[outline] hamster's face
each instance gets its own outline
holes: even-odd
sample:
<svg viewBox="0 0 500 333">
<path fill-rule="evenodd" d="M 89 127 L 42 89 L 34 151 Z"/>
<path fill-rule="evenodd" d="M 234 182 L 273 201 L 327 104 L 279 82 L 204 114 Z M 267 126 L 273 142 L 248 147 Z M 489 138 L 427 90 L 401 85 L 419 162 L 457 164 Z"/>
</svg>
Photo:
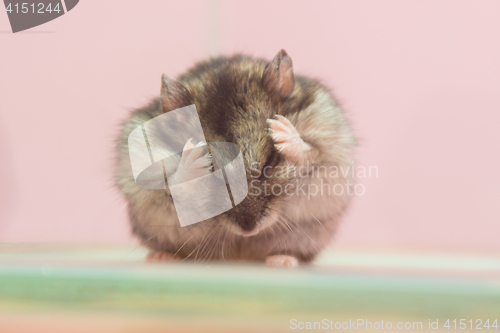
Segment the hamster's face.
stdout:
<svg viewBox="0 0 500 333">
<path fill-rule="evenodd" d="M 276 149 L 268 133 L 267 120 L 282 112 L 283 103 L 293 91 L 295 84 L 291 60 L 283 49 L 270 63 L 239 56 L 221 61 L 216 59 L 211 62 L 200 64 L 195 67 L 177 82 L 164 77 L 161 100 L 164 113 L 186 105 L 195 104 L 204 133 L 207 142 L 226 142 L 238 144 L 243 157 L 248 188 L 248 194 L 238 205 L 214 218 L 232 232 L 239 235 L 251 236 L 268 227 L 280 218 L 279 213 L 286 200 L 283 189 L 290 181 L 290 167 L 287 162 Z"/>
<path fill-rule="evenodd" d="M 249 165 L 251 169 L 247 173 L 247 177 L 248 193 L 244 200 L 230 210 L 220 215 L 218 219 L 222 223 L 232 232 L 239 235 L 248 236 L 254 235 L 274 224 L 281 216 L 282 207 L 289 198 L 284 192 L 284 188 L 291 185 L 289 176 L 290 168 L 279 154 L 275 150 L 270 150 L 268 154 L 268 158 L 262 162 L 250 161 L 246 153 L 245 163 Z"/>
<path fill-rule="evenodd" d="M 225 105 L 222 109 L 224 114 L 229 115 L 216 126 L 206 126 L 204 131 L 207 141 L 212 143 L 225 142 L 236 144 L 239 150 L 236 154 L 229 154 L 226 150 L 219 154 L 216 149 L 212 149 L 214 170 L 228 167 L 240 151 L 244 164 L 246 186 L 248 192 L 245 198 L 231 209 L 218 216 L 216 219 L 232 232 L 239 235 L 251 236 L 268 227 L 279 218 L 278 213 L 287 199 L 283 189 L 290 181 L 290 165 L 274 146 L 272 139 L 268 133 L 268 125 L 266 121 L 276 113 L 272 104 L 263 99 L 256 98 L 252 100 L 232 98 L 239 105 Z M 206 124 L 221 116 L 217 110 L 200 109 L 200 121 Z M 209 145 L 214 148 L 214 144 Z"/>
</svg>

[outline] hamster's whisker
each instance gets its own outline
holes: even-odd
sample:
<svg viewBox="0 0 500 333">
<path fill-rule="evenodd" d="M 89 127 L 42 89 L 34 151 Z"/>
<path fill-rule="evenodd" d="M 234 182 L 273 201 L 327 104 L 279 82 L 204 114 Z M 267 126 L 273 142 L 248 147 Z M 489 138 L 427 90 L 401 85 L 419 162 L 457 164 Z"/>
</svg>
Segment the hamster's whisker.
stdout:
<svg viewBox="0 0 500 333">
<path fill-rule="evenodd" d="M 231 226 L 231 225 L 226 222 L 225 225 L 226 227 L 223 229 L 225 229 L 225 233 L 222 244 L 221 253 L 221 259 L 222 257 L 224 261 L 226 261 L 224 253 L 225 246 L 230 244 L 231 238 L 232 233 L 230 228 Z M 227 242 L 228 234 L 229 236 L 229 242 Z M 227 227 L 229 225 L 230 227 Z"/>
<path fill-rule="evenodd" d="M 124 259 L 130 255 L 132 253 L 139 247 L 143 244 L 138 244 L 140 245 L 136 245 L 133 250 L 128 253 L 124 258 Z M 161 232 L 157 232 L 159 233 L 156 233 L 152 236 L 145 240 L 143 243 L 146 243 L 158 235 Z"/>
<path fill-rule="evenodd" d="M 281 232 L 280 235 L 277 234 L 271 224 L 270 226 L 269 226 L 271 230 L 274 234 L 276 239 L 277 239 L 279 248 L 286 248 L 286 245 L 285 245 L 283 240 L 281 236 L 282 234 Z M 281 230 L 277 229 L 277 231 L 281 231 L 282 232 Z"/>
<path fill-rule="evenodd" d="M 268 232 L 267 228 L 265 229 L 264 229 L 263 233 L 265 234 L 267 242 L 269 240 L 269 236 L 267 230 Z"/>
<path fill-rule="evenodd" d="M 311 244 L 316 247 L 316 248 L 320 250 L 321 248 L 313 238 L 311 238 L 299 224 L 295 225 L 299 227 L 298 231 L 300 231 L 307 239 L 310 243 Z"/>
<path fill-rule="evenodd" d="M 188 238 L 180 247 L 173 256 L 172 258 L 174 258 L 184 246 L 194 235 L 195 234 L 191 235 L 192 236 Z"/>
<path fill-rule="evenodd" d="M 278 219 L 275 224 L 280 227 L 278 230 L 280 232 L 279 235 L 275 233 L 279 243 L 279 246 L 283 248 L 284 248 L 287 252 L 290 247 L 289 241 L 288 234 L 293 234 L 297 241 L 299 242 L 299 240 L 297 236 L 290 225 L 285 219 L 283 216 L 286 215 L 276 209 L 270 208 L 270 210 L 278 214 Z M 298 224 L 294 222 L 293 225 L 298 225 Z M 287 218 L 289 218 L 288 215 Z"/>
<path fill-rule="evenodd" d="M 193 251 L 193 252 L 196 251 L 196 254 L 194 260 L 195 262 L 197 259 L 197 257 L 201 248 L 201 247 L 204 243 L 205 237 L 208 235 L 206 234 L 205 233 L 202 239 L 198 244 Z"/>
<path fill-rule="evenodd" d="M 218 224 L 217 231 L 212 238 L 208 251 L 206 260 L 209 261 L 213 258 L 211 257 L 214 256 L 214 260 L 217 260 L 216 255 L 217 249 L 220 245 L 219 241 L 223 231 L 222 225 Z"/>
<path fill-rule="evenodd" d="M 222 252 L 226 235 L 227 231 L 227 228 L 222 228 L 218 239 L 217 242 L 218 245 L 216 249 L 218 248 L 219 250 L 219 257 L 225 264 L 225 260 L 223 257 L 223 252 Z"/>
<path fill-rule="evenodd" d="M 206 237 L 206 233 L 205 233 L 202 239 L 197 245 L 191 252 L 191 253 L 182 260 L 183 261 L 187 260 L 198 248 L 198 252 L 199 250 L 200 245 L 202 245 L 205 237 Z M 196 261 L 196 258 L 195 259 Z"/>
<path fill-rule="evenodd" d="M 204 256 L 202 261 L 203 263 L 206 259 L 207 260 L 209 261 L 212 255 L 212 250 L 217 243 L 216 241 L 217 239 L 217 235 L 219 234 L 220 228 L 220 224 L 215 227 L 215 231 L 217 231 L 214 235 L 207 243 L 205 246 L 205 248 L 208 244 L 209 248 L 208 246 L 205 256 Z M 204 250 L 203 248 L 202 251 Z M 210 253 L 210 257 L 209 255 Z"/>
<path fill-rule="evenodd" d="M 217 228 L 219 226 L 217 225 L 213 227 L 211 232 L 210 232 L 206 238 L 206 241 L 205 241 L 204 242 L 202 238 L 202 243 L 200 244 L 205 244 L 203 248 L 201 249 L 202 253 L 205 248 L 207 244 L 206 244 L 210 238 L 210 237 Z M 198 255 L 200 252 L 200 250 L 198 250 L 195 257 L 195 261 L 197 260 L 198 256 Z M 203 238 L 205 239 L 205 237 Z"/>
<path fill-rule="evenodd" d="M 299 231 L 308 239 L 310 243 L 318 249 L 321 250 L 322 248 L 305 230 L 301 225 L 300 223 L 294 222 L 290 222 L 296 227 L 298 227 L 297 231 Z M 315 217 L 311 214 L 318 222 L 323 228 L 324 230 L 324 228 L 320 221 Z"/>
<path fill-rule="evenodd" d="M 286 225 L 292 234 L 294 234 L 295 237 L 297 238 L 297 237 L 288 223 L 281 215 L 280 217 Z"/>
<path fill-rule="evenodd" d="M 137 245 L 126 255 L 125 256 L 123 259 L 125 259 L 131 254 L 140 246 L 142 245 L 140 244 L 138 245 Z"/>
<path fill-rule="evenodd" d="M 218 245 L 219 252 L 218 250 L 219 259 L 226 263 L 225 257 L 224 259 L 223 257 L 223 252 L 222 252 L 224 244 L 225 244 L 225 240 L 227 233 L 227 228 L 222 228 L 218 242 L 219 247 Z"/>
<path fill-rule="evenodd" d="M 190 254 L 180 261 L 182 262 L 186 260 L 195 252 L 199 245 L 199 243 L 192 251 Z"/>
<path fill-rule="evenodd" d="M 323 225 L 319 220 L 320 219 L 316 218 L 312 213 L 310 215 L 320 224 L 322 228 L 326 231 L 325 227 Z"/>
<path fill-rule="evenodd" d="M 181 234 L 177 236 L 176 240 L 180 239 L 186 234 L 189 232 L 191 232 L 194 227 L 194 225 L 191 225 L 187 226 L 187 228 L 188 229 Z M 190 239 L 196 234 L 192 234 L 185 242 L 177 251 L 174 255 L 178 253 L 189 239 Z M 204 226 L 197 226 L 197 228 L 199 228 L 201 227 L 202 229 L 206 227 Z M 157 232 L 156 236 L 158 234 Z"/>
<path fill-rule="evenodd" d="M 281 236 L 285 235 L 285 237 L 281 237 L 283 241 L 283 243 L 285 250 L 286 254 L 288 252 L 288 248 L 290 248 L 288 238 L 286 235 L 286 234 L 291 232 L 290 231 L 279 219 L 277 225 L 278 226 L 280 227 L 279 231 L 281 231 Z"/>
</svg>

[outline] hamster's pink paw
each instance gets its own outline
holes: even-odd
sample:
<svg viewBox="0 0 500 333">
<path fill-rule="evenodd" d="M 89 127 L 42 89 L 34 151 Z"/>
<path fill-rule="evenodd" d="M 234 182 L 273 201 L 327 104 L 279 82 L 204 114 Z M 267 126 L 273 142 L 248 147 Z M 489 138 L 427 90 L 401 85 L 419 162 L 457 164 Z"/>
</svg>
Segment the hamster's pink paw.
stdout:
<svg viewBox="0 0 500 333">
<path fill-rule="evenodd" d="M 154 262 L 163 261 L 163 262 L 168 261 L 174 261 L 180 259 L 173 254 L 174 253 L 166 252 L 162 252 L 150 251 L 146 257 L 146 261 Z"/>
<path fill-rule="evenodd" d="M 272 255 L 274 256 L 270 256 L 266 257 L 266 265 L 272 267 L 281 267 L 294 268 L 299 266 L 299 264 L 298 260 L 294 257 L 286 255 Z"/>
<path fill-rule="evenodd" d="M 174 175 L 169 180 L 170 185 L 178 184 L 204 176 L 209 173 L 212 166 L 212 162 L 211 157 L 208 151 L 206 143 L 201 142 L 194 146 L 191 139 L 189 139 L 184 146 L 181 160 Z"/>
<path fill-rule="evenodd" d="M 308 144 L 303 141 L 293 124 L 286 118 L 280 115 L 276 115 L 274 119 L 268 119 L 267 122 L 269 126 L 269 130 L 268 132 L 274 143 L 276 149 L 287 159 L 294 162 L 298 162 L 303 156 L 304 152 L 310 148 Z"/>
</svg>

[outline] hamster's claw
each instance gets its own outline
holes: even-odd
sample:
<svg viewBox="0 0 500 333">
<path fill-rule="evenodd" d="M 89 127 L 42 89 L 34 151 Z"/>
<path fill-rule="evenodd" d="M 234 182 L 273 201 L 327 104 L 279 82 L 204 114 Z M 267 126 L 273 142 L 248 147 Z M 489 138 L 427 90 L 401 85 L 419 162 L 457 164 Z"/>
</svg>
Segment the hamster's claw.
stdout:
<svg viewBox="0 0 500 333">
<path fill-rule="evenodd" d="M 270 256 L 266 257 L 266 265 L 270 267 L 279 267 L 294 268 L 299 266 L 299 264 L 298 260 L 294 257 L 286 255 L 272 255 L 274 256 Z"/>
<path fill-rule="evenodd" d="M 291 161 L 297 162 L 302 158 L 305 151 L 309 149 L 309 145 L 303 141 L 293 124 L 286 118 L 280 115 L 276 115 L 274 119 L 269 119 L 266 121 L 269 127 L 268 130 L 268 134 L 273 141 L 276 149 L 286 158 Z"/>
<path fill-rule="evenodd" d="M 195 145 L 191 142 L 193 140 L 189 139 L 185 144 L 180 162 L 175 173 L 169 181 L 170 185 L 178 184 L 197 178 L 207 175 L 211 172 L 212 164 L 212 157 L 210 153 L 205 153 L 207 148 L 205 142 L 200 142 Z"/>
</svg>

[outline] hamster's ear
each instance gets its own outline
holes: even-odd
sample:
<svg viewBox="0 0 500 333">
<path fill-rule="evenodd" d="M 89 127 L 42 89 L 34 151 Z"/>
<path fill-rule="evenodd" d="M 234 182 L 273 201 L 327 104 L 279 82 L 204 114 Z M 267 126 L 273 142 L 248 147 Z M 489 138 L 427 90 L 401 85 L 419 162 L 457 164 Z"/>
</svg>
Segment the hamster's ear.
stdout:
<svg viewBox="0 0 500 333">
<path fill-rule="evenodd" d="M 263 74 L 262 83 L 265 90 L 271 94 L 277 94 L 281 97 L 284 98 L 290 95 L 294 89 L 295 81 L 293 71 L 292 60 L 283 48 L 266 67 Z"/>
<path fill-rule="evenodd" d="M 180 104 L 184 95 L 185 95 L 186 89 L 182 84 L 175 80 L 169 78 L 166 74 L 162 74 L 161 99 L 161 104 L 163 112 L 167 112 L 183 106 L 185 106 Z"/>
</svg>

